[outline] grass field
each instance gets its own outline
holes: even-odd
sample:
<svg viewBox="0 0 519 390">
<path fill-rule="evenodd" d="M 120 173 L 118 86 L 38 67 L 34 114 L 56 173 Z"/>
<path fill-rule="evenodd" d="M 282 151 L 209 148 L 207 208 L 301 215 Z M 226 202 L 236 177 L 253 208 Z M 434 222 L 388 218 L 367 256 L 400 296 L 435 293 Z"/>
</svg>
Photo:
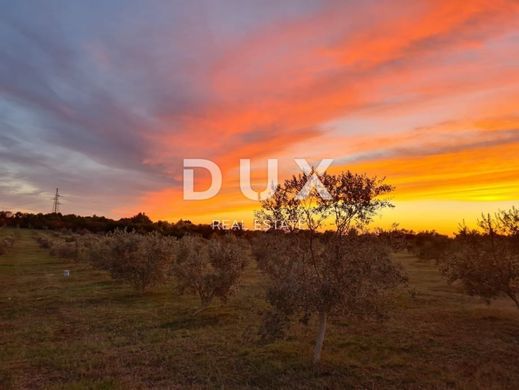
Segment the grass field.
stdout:
<svg viewBox="0 0 519 390">
<path fill-rule="evenodd" d="M 383 322 L 333 320 L 329 328 L 323 352 L 323 362 L 319 370 L 312 368 L 311 359 L 315 326 L 294 325 L 288 339 L 269 344 L 259 343 L 257 332 L 265 305 L 261 277 L 252 263 L 248 268 L 239 293 L 224 306 L 217 302 L 196 317 L 191 314 L 198 302 L 195 297 L 174 296 L 172 286 L 163 286 L 143 295 L 138 294 L 123 283 L 112 281 L 108 275 L 85 264 L 67 262 L 50 256 L 35 243 L 32 230 L 1 230 L 0 234 L 17 234 L 17 241 L 8 254 L 0 257 L 0 388 L 227 388 L 367 388 L 461 388 L 468 389 L 517 388 L 519 381 L 519 311 L 505 299 L 488 306 L 477 299 L 458 293 L 454 287 L 447 286 L 431 263 L 425 263 L 405 254 L 396 256 L 408 272 L 411 292 L 403 289 L 389 319 Z M 70 278 L 63 278 L 64 269 L 72 270 Z"/>
</svg>

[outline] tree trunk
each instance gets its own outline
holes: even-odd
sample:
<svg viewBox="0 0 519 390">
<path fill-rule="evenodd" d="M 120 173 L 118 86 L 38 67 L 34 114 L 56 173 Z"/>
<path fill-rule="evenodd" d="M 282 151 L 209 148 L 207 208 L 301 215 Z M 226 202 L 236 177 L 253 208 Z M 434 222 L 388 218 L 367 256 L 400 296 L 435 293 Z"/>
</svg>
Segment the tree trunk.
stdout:
<svg viewBox="0 0 519 390">
<path fill-rule="evenodd" d="M 315 344 L 313 358 L 313 363 L 316 365 L 320 363 L 321 353 L 324 341 L 326 329 L 327 319 L 327 313 L 322 310 L 319 314 L 319 332 Z"/>
</svg>

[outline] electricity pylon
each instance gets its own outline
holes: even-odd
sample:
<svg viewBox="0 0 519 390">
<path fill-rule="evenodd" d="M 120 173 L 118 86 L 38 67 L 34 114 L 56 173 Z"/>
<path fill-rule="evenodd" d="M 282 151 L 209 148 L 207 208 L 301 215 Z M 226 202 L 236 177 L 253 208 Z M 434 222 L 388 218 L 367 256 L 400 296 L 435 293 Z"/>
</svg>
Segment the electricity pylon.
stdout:
<svg viewBox="0 0 519 390">
<path fill-rule="evenodd" d="M 58 188 L 56 188 L 56 192 L 54 197 L 53 200 L 53 213 L 55 214 L 59 213 L 59 207 L 61 203 L 60 204 L 59 199 L 61 196 L 59 193 Z"/>
</svg>

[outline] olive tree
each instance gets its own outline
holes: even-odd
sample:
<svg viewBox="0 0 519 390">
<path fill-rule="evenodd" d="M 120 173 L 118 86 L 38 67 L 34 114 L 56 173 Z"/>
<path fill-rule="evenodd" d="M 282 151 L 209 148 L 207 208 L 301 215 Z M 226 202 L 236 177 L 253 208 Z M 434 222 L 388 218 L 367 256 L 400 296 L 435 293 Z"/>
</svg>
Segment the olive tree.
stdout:
<svg viewBox="0 0 519 390">
<path fill-rule="evenodd" d="M 440 270 L 447 278 L 450 283 L 460 281 L 465 291 L 470 295 L 479 296 L 488 302 L 500 296 L 507 296 L 519 307 L 519 248 L 517 244 L 517 225 L 514 226 L 514 217 L 517 224 L 517 208 L 509 211 L 502 211 L 494 216 L 488 215 L 481 218 L 476 229 L 469 229 L 466 225 L 462 224 L 455 238 L 440 263 Z"/>
<path fill-rule="evenodd" d="M 52 245 L 49 252 L 51 255 L 70 260 L 78 260 L 79 246 L 79 242 L 77 238 L 73 242 L 65 240 L 58 239 L 52 241 Z"/>
<path fill-rule="evenodd" d="M 176 239 L 163 236 L 158 233 L 141 234 L 119 230 L 102 237 L 90 238 L 83 241 L 79 249 L 82 258 L 86 258 L 92 262 L 94 266 L 109 272 L 113 278 L 127 281 L 136 289 L 142 292 L 149 288 L 166 280 L 169 274 L 175 255 Z"/>
<path fill-rule="evenodd" d="M 200 299 L 200 307 L 195 314 L 204 309 L 211 303 L 214 298 L 218 298 L 225 303 L 228 298 L 236 289 L 245 266 L 249 255 L 244 243 L 232 235 L 227 235 L 208 240 L 197 236 L 184 236 L 179 242 L 177 250 L 177 258 L 172 268 L 173 276 L 176 282 L 178 292 L 182 294 L 187 292 L 197 294 Z"/>
<path fill-rule="evenodd" d="M 347 315 L 380 313 L 381 295 L 406 280 L 400 268 L 392 263 L 389 251 L 386 245 L 374 235 L 358 234 L 382 208 L 392 206 L 384 197 L 393 189 L 382 180 L 348 172 L 332 175 L 326 173 L 318 175 L 314 170 L 288 179 L 275 189 L 274 196 L 260 203 L 262 207 L 255 216 L 270 225 L 274 223 L 282 228 L 265 234 L 256 240 L 254 248 L 260 269 L 268 276 L 270 282 L 266 296 L 273 309 L 266 317 L 267 332 L 273 336 L 278 335 L 294 316 L 300 315 L 304 321 L 317 314 L 319 326 L 313 356 L 314 363 L 319 363 L 326 332 L 328 316 L 338 314 Z M 329 192 L 325 199 L 317 186 L 308 189 L 307 182 L 317 177 Z"/>
</svg>

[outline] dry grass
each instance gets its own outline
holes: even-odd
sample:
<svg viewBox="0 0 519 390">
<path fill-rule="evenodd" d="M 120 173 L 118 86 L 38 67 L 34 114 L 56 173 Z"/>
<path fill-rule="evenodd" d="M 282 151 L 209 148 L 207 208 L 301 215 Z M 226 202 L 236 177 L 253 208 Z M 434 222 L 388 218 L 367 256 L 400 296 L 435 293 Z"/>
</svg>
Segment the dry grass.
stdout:
<svg viewBox="0 0 519 390">
<path fill-rule="evenodd" d="M 403 290 L 390 319 L 381 323 L 335 319 L 329 329 L 323 353 L 323 365 L 315 371 L 309 362 L 315 327 L 295 326 L 289 339 L 266 345 L 259 344 L 256 334 L 265 304 L 262 297 L 261 278 L 253 266 L 249 267 L 240 292 L 226 306 L 214 305 L 194 318 L 191 313 L 198 303 L 196 297 L 176 297 L 170 284 L 140 296 L 123 283 L 112 281 L 109 276 L 88 266 L 51 257 L 31 239 L 35 232 L 20 230 L 14 247 L 0 259 L 0 388 L 233 388 L 411 388 L 514 389 L 519 381 L 519 311 L 505 300 L 488 307 L 477 299 L 460 294 L 443 282 L 432 264 L 420 262 L 407 255 L 397 256 L 409 272 L 412 294 Z M 63 269 L 71 269 L 71 278 L 63 278 Z M 0 235 L 14 232 L 0 231 Z"/>
</svg>

